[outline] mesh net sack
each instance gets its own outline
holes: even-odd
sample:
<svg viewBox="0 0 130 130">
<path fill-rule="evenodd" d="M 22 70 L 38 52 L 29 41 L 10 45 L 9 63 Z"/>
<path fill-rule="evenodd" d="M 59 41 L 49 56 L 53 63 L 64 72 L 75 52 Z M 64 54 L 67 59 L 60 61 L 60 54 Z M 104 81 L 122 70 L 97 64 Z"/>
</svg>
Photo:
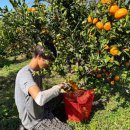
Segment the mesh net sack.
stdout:
<svg viewBox="0 0 130 130">
<path fill-rule="evenodd" d="M 85 120 L 89 119 L 92 108 L 92 103 L 94 99 L 94 90 L 80 90 L 76 93 L 77 92 L 69 92 L 64 94 L 64 98 L 65 108 L 66 114 L 68 118 L 68 120 L 79 122 Z"/>
</svg>

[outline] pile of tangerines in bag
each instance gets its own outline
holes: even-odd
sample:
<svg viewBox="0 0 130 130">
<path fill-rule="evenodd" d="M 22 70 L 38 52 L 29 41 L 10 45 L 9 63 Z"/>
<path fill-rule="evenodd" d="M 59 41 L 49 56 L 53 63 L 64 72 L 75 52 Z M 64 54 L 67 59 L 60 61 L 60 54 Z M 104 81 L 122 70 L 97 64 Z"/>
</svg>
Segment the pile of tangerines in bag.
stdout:
<svg viewBox="0 0 130 130">
<path fill-rule="evenodd" d="M 89 90 L 79 89 L 78 85 L 71 80 L 66 83 L 65 82 L 66 93 L 64 95 L 65 108 L 67 116 L 69 120 L 79 122 L 83 120 L 88 119 L 90 116 L 91 111 L 92 107 L 92 103 L 94 99 L 94 90 Z"/>
<path fill-rule="evenodd" d="M 79 89 L 78 85 L 74 82 L 71 80 L 67 81 L 66 81 L 64 89 L 66 92 L 68 96 L 69 100 L 76 101 L 76 98 L 82 95 L 83 95 L 84 91 L 83 89 Z"/>
<path fill-rule="evenodd" d="M 94 90 L 88 90 L 80 89 L 76 83 L 71 80 L 70 81 L 69 80 L 65 86 L 66 86 L 66 96 L 68 100 L 73 102 L 83 104 L 87 103 L 88 100 L 90 95 L 94 93 Z"/>
<path fill-rule="evenodd" d="M 111 0 L 101 0 L 100 2 L 103 4 L 108 4 L 108 13 L 109 13 L 117 20 L 121 19 L 125 17 L 126 17 L 127 13 L 128 15 L 128 10 L 125 8 L 120 8 L 116 3 L 112 3 Z M 104 23 L 98 20 L 100 19 L 96 18 L 92 18 L 90 15 L 87 20 L 88 20 L 88 24 L 89 23 L 95 24 L 98 29 L 100 30 L 105 29 L 107 31 L 109 31 L 111 28 L 112 27 L 111 22 L 107 21 L 109 22 Z"/>
</svg>

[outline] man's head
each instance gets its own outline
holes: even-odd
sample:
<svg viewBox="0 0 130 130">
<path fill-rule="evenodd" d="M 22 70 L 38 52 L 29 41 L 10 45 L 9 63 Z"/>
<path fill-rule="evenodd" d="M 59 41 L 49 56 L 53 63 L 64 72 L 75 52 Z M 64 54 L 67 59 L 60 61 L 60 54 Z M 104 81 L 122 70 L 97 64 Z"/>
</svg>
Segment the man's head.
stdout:
<svg viewBox="0 0 130 130">
<path fill-rule="evenodd" d="M 43 68 L 47 68 L 48 67 L 50 62 L 54 61 L 56 57 L 57 56 L 56 49 L 53 44 L 49 43 L 44 44 L 46 45 L 37 45 L 34 50 L 33 55 L 33 66 L 35 66 L 34 70 L 35 69 L 38 70 Z"/>
</svg>

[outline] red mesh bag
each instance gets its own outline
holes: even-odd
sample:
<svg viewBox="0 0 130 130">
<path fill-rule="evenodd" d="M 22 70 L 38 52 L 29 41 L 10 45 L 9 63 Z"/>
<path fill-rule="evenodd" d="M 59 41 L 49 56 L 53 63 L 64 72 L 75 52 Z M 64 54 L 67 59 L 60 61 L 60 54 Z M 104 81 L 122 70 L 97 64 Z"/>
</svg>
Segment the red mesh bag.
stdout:
<svg viewBox="0 0 130 130">
<path fill-rule="evenodd" d="M 89 119 L 92 107 L 92 103 L 94 98 L 94 91 L 92 90 L 81 90 L 83 91 L 82 95 L 78 96 L 77 96 L 73 93 L 72 92 L 66 93 L 64 94 L 64 98 L 65 108 L 66 114 L 68 118 L 68 120 L 79 122 L 85 120 Z"/>
</svg>

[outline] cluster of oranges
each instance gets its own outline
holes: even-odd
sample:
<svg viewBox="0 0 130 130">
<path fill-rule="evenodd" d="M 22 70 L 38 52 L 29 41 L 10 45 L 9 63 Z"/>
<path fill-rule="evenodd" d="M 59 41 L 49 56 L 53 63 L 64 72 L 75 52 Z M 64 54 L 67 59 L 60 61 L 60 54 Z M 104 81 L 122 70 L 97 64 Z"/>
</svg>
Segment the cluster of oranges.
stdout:
<svg viewBox="0 0 130 130">
<path fill-rule="evenodd" d="M 103 4 L 107 4 L 110 3 L 110 5 L 108 9 L 108 11 L 113 17 L 114 15 L 114 18 L 118 20 L 125 17 L 128 13 L 128 10 L 125 8 L 119 8 L 119 6 L 118 5 L 114 3 L 115 4 L 111 4 L 111 0 L 101 0 L 102 5 Z M 97 25 L 96 26 L 99 30 L 106 29 L 104 30 L 109 31 L 110 30 L 112 25 L 111 26 L 111 22 L 107 21 L 109 22 L 104 23 L 97 18 L 92 18 L 90 15 L 87 20 L 88 20 L 88 23 L 92 23 Z"/>
<path fill-rule="evenodd" d="M 106 29 L 104 30 L 109 31 L 111 28 L 111 23 L 110 22 L 106 22 L 104 25 L 101 21 L 100 22 L 98 18 L 92 18 L 90 15 L 87 20 L 88 20 L 88 23 L 92 23 L 97 25 L 96 26 L 99 30 Z"/>
<path fill-rule="evenodd" d="M 111 85 L 115 85 L 115 83 L 119 81 L 121 79 L 120 75 L 116 74 L 117 75 L 113 75 L 112 71 L 113 73 L 113 70 L 107 70 L 106 68 L 102 68 L 101 70 L 96 69 L 97 75 L 96 73 L 96 78 L 100 79 L 100 78 L 104 77 L 104 74 Z"/>
<path fill-rule="evenodd" d="M 112 4 L 114 5 L 111 5 L 109 9 L 109 13 L 115 17 L 115 19 L 119 20 L 119 19 L 123 18 L 128 14 L 128 10 L 125 8 L 118 8 L 120 7 L 116 4 Z"/>
<path fill-rule="evenodd" d="M 119 75 L 115 75 L 113 79 L 114 80 L 111 80 L 110 84 L 113 85 L 115 85 L 116 81 L 119 81 L 120 80 L 120 76 Z"/>
</svg>

